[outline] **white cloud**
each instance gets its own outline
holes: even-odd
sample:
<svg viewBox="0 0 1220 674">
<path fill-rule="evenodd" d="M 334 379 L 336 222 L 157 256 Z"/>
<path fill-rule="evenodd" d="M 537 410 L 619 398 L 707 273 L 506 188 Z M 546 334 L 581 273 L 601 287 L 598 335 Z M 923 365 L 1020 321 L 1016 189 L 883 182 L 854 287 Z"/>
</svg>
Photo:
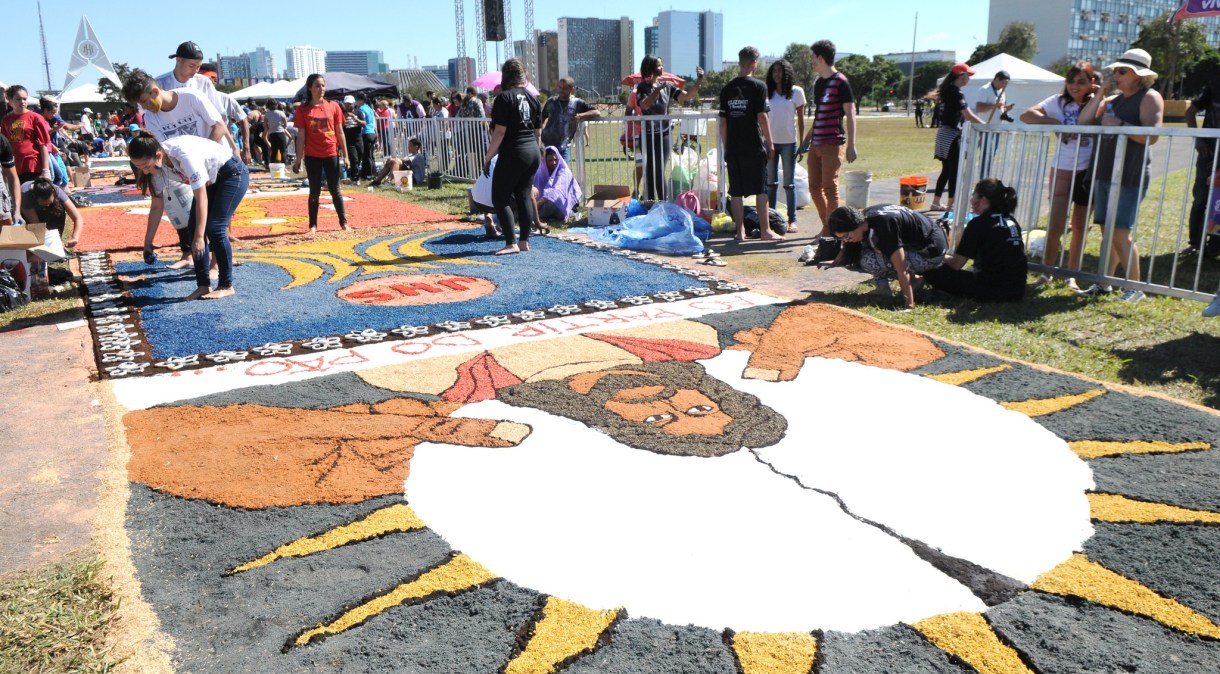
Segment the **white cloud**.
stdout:
<svg viewBox="0 0 1220 674">
<path fill-rule="evenodd" d="M 945 32 L 938 32 L 927 38 L 930 40 L 937 41 L 941 41 L 946 40 L 950 38 L 949 34 Z"/>
</svg>

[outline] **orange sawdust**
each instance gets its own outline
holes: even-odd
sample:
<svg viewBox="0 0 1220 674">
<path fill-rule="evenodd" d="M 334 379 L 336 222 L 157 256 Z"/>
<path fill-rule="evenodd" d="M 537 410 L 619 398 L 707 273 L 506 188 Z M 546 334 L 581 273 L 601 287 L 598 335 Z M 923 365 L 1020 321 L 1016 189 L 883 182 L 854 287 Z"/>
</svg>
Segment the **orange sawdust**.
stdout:
<svg viewBox="0 0 1220 674">
<path fill-rule="evenodd" d="M 734 336 L 738 343 L 728 349 L 752 351 L 745 377 L 774 381 L 792 381 L 799 371 L 806 357 L 832 358 L 901 371 L 908 371 L 943 358 L 944 352 L 925 336 L 873 320 L 829 305 L 812 303 L 792 306 L 784 310 L 769 327 L 740 331 Z"/>
<path fill-rule="evenodd" d="M 317 503 L 357 503 L 377 496 L 401 493 L 416 443 L 434 441 L 473 446 L 511 447 L 529 434 L 529 428 L 517 423 L 485 419 L 448 418 L 456 404 L 396 399 L 377 405 L 351 405 L 329 410 L 296 409 L 244 404 L 210 407 L 187 406 L 155 408 L 129 413 L 124 419 L 132 454 L 128 469 L 131 480 L 183 498 L 200 499 L 234 507 L 259 508 Z"/>
</svg>

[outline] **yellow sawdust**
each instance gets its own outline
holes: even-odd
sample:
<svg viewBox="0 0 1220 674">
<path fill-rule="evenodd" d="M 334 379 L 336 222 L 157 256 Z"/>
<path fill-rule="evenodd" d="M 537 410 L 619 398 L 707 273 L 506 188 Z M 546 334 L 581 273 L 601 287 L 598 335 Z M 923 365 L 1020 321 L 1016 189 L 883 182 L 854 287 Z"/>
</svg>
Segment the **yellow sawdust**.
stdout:
<svg viewBox="0 0 1220 674">
<path fill-rule="evenodd" d="M 504 669 L 505 674 L 548 674 L 557 670 L 557 666 L 570 658 L 593 650 L 603 632 L 610 627 L 618 615 L 618 610 L 602 611 L 592 609 L 554 597 L 548 597 L 542 617 L 534 627 L 533 632 L 524 650 L 511 660 Z"/>
<path fill-rule="evenodd" d="M 1171 443 L 1160 441 L 1133 441 L 1119 442 L 1097 441 L 1075 441 L 1069 443 L 1069 448 L 1081 458 L 1088 459 L 1125 454 L 1162 453 L 1171 453 L 1212 449 L 1211 445 L 1205 442 Z"/>
<path fill-rule="evenodd" d="M 467 556 L 458 554 L 445 563 L 426 572 L 413 581 L 407 582 L 348 611 L 335 620 L 302 633 L 293 643 L 297 646 L 303 646 L 316 638 L 338 634 L 350 629 L 387 610 L 410 600 L 423 598 L 438 593 L 451 593 L 470 589 L 495 579 L 495 575 Z"/>
<path fill-rule="evenodd" d="M 1004 408 L 1022 413 L 1032 417 L 1038 417 L 1066 410 L 1089 401 L 1106 393 L 1105 389 L 1098 389 L 1079 394 L 1061 396 L 1053 398 L 1000 403 Z"/>
<path fill-rule="evenodd" d="M 926 379 L 931 379 L 943 383 L 958 386 L 977 380 L 989 375 L 1011 369 L 1011 365 L 1007 364 L 997 366 L 932 375 L 925 375 Z"/>
<path fill-rule="evenodd" d="M 1140 501 L 1114 494 L 1094 493 L 1088 495 L 1093 519 L 1106 522 L 1130 522 L 1143 523 L 1166 522 L 1191 523 L 1220 523 L 1220 513 L 1184 508 L 1167 504 Z"/>
<path fill-rule="evenodd" d="M 1035 581 L 1030 587 L 1049 593 L 1082 598 L 1109 607 L 1150 618 L 1172 628 L 1192 634 L 1220 638 L 1220 627 L 1207 618 L 1174 600 L 1160 595 L 1141 583 L 1123 576 L 1087 559 L 1084 555 L 1076 554 Z"/>
<path fill-rule="evenodd" d="M 60 478 L 58 470 L 53 465 L 46 465 L 39 470 L 31 477 L 31 481 L 36 484 L 45 485 L 55 485 L 60 483 Z"/>
<path fill-rule="evenodd" d="M 278 547 L 274 551 L 255 560 L 235 567 L 228 573 L 235 574 L 261 567 L 283 558 L 300 557 L 393 533 L 405 532 L 423 528 L 427 525 L 406 504 L 396 504 L 372 513 L 361 520 L 337 527 L 317 536 L 305 537 Z"/>
<path fill-rule="evenodd" d="M 1013 648 L 1002 642 L 981 614 L 964 612 L 934 616 L 911 625 L 940 649 L 963 660 L 981 674 L 1033 674 Z"/>
<path fill-rule="evenodd" d="M 807 674 L 812 670 L 818 647 L 817 639 L 812 634 L 796 632 L 788 633 L 760 633 L 742 632 L 733 635 L 732 646 L 744 674 Z"/>
</svg>

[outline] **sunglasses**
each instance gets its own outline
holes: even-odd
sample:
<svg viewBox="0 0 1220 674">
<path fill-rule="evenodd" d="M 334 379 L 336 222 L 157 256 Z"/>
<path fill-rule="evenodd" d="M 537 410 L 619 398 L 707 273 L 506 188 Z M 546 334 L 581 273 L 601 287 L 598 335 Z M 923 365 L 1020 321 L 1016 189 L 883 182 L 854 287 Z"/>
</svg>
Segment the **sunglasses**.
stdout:
<svg viewBox="0 0 1220 674">
<path fill-rule="evenodd" d="M 1113 71 L 1115 75 L 1125 76 L 1133 72 L 1131 69 L 1125 68 L 1119 67 L 1121 68 L 1115 68 Z"/>
</svg>

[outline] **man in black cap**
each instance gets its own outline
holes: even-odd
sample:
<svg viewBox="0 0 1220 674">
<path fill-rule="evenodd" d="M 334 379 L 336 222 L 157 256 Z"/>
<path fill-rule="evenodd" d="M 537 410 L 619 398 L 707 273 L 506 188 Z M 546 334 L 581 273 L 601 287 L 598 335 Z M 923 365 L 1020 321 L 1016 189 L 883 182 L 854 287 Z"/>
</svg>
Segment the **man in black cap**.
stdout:
<svg viewBox="0 0 1220 674">
<path fill-rule="evenodd" d="M 231 121 L 238 124 L 242 140 L 241 149 L 242 160 L 246 163 L 250 163 L 249 128 L 244 109 L 226 94 L 217 90 L 211 78 L 199 73 L 205 57 L 200 47 L 192 41 L 187 41 L 180 44 L 175 53 L 168 57 L 176 60 L 174 70 L 156 77 L 156 85 L 165 92 L 184 87 L 195 89 L 205 96 L 220 113 Z"/>
</svg>

